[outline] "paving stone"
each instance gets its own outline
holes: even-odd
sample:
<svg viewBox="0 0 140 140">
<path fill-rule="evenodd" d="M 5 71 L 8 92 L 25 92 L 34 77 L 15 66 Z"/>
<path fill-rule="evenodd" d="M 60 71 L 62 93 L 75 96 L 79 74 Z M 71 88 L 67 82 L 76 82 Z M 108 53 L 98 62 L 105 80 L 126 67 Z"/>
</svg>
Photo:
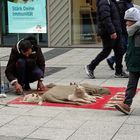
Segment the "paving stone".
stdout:
<svg viewBox="0 0 140 140">
<path fill-rule="evenodd" d="M 4 107 L 0 109 L 0 115 L 19 115 L 23 114 L 31 109 L 29 106 L 29 109 L 26 105 L 26 108 L 22 108 L 17 106 L 12 106 L 10 107 Z"/>
<path fill-rule="evenodd" d="M 135 136 L 139 136 L 140 138 L 140 125 L 136 124 L 129 124 L 125 123 L 121 128 L 120 130 L 119 128 L 118 135 L 126 135 Z"/>
<path fill-rule="evenodd" d="M 15 115 L 0 115 L 0 126 L 4 125 L 4 124 L 8 123 L 18 117 Z"/>
<path fill-rule="evenodd" d="M 22 137 L 12 137 L 4 136 L 0 136 L 0 140 L 22 140 Z"/>
<path fill-rule="evenodd" d="M 81 135 L 83 134 L 79 135 L 73 135 L 66 140 L 111 140 L 112 135 L 95 135 L 91 134 L 87 135 Z M 119 139 L 118 138 L 118 140 L 119 140 Z"/>
<path fill-rule="evenodd" d="M 54 128 L 61 129 L 70 129 L 75 130 L 79 128 L 85 121 L 79 120 L 58 120 L 54 119 L 50 121 L 43 126 L 44 127 Z"/>
<path fill-rule="evenodd" d="M 140 136 L 137 136 L 135 135 L 136 136 L 132 135 L 134 136 L 128 135 L 117 135 L 111 140 L 139 140 L 140 138 Z"/>
<path fill-rule="evenodd" d="M 14 119 L 12 122 L 11 121 L 9 125 L 24 126 L 41 126 L 45 124 L 45 123 L 51 119 L 52 118 L 43 117 L 29 116 L 22 116 L 18 117 L 15 121 Z"/>
<path fill-rule="evenodd" d="M 34 126 L 25 126 L 11 125 L 6 125 L 0 128 L 0 135 L 7 136 L 11 136 L 16 137 L 14 136 L 19 137 L 25 137 L 30 134 L 38 128 Z"/>
<path fill-rule="evenodd" d="M 30 135 L 26 138 L 36 138 L 41 139 L 45 138 L 47 140 L 47 139 L 50 140 L 65 140 L 71 135 L 72 135 L 73 132 L 74 134 L 74 130 L 59 129 L 53 128 L 41 128 L 39 129 L 31 134 L 32 135 Z"/>
<path fill-rule="evenodd" d="M 61 111 L 59 110 L 51 110 L 47 107 L 45 108 L 40 109 L 42 108 L 35 108 L 29 111 L 24 113 L 24 115 L 38 116 L 42 116 L 43 118 L 43 116 L 50 117 L 54 117 L 58 115 Z"/>
</svg>

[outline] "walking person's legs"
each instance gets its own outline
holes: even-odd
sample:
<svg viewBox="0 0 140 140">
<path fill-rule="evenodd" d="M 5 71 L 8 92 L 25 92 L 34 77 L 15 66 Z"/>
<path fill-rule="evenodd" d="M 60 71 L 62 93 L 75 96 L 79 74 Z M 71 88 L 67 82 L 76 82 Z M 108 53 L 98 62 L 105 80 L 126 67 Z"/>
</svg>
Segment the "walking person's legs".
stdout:
<svg viewBox="0 0 140 140">
<path fill-rule="evenodd" d="M 130 111 L 130 107 L 132 103 L 134 97 L 136 93 L 138 83 L 140 75 L 140 72 L 130 72 L 129 77 L 129 79 L 126 91 L 125 92 L 125 98 L 123 102 L 124 103 L 117 104 L 116 103 L 115 108 L 119 111 L 123 112 L 124 114 L 128 115 Z"/>
<path fill-rule="evenodd" d="M 101 36 L 103 45 L 103 47 L 102 51 L 98 54 L 94 60 L 92 60 L 90 64 L 85 66 L 85 68 L 87 75 L 91 78 L 95 78 L 94 73 L 94 71 L 97 65 L 109 55 L 112 49 L 112 45 L 110 43 L 110 36 L 105 37 L 107 36 Z"/>
<path fill-rule="evenodd" d="M 128 35 L 127 34 L 123 34 L 122 37 L 121 42 L 122 40 L 122 50 L 123 52 L 122 51 L 123 55 L 124 55 L 127 49 L 128 41 Z M 116 62 L 115 53 L 114 55 L 108 58 L 107 57 L 107 62 L 109 66 L 113 71 L 114 69 L 114 63 Z"/>
<path fill-rule="evenodd" d="M 115 78 L 128 78 L 128 74 L 126 74 L 123 70 L 122 60 L 123 58 L 123 52 L 122 45 L 121 36 L 119 33 L 118 36 L 116 40 L 115 41 L 114 47 L 113 48 L 116 60 L 115 64 L 116 62 L 115 71 Z"/>
<path fill-rule="evenodd" d="M 129 76 L 129 80 L 128 85 L 126 91 L 125 97 L 124 104 L 128 104 L 126 105 L 131 106 L 133 99 L 136 93 L 138 83 L 140 75 L 140 73 L 130 72 Z"/>
</svg>

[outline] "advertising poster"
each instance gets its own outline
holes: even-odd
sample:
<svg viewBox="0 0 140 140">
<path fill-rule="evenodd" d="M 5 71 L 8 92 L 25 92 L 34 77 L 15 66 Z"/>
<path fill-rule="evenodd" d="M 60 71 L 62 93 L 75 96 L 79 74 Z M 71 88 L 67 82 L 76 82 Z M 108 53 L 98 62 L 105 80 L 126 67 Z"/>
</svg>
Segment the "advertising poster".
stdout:
<svg viewBox="0 0 140 140">
<path fill-rule="evenodd" d="M 9 33 L 46 33 L 47 31 L 46 14 L 46 0 L 8 0 L 8 25 Z"/>
</svg>

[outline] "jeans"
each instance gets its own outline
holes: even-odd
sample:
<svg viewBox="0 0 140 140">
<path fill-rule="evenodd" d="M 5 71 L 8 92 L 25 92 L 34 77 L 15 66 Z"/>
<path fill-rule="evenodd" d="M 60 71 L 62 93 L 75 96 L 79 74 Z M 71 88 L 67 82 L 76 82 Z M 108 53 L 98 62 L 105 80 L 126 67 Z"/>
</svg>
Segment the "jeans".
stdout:
<svg viewBox="0 0 140 140">
<path fill-rule="evenodd" d="M 116 59 L 116 65 L 115 69 L 117 74 L 121 74 L 122 72 L 122 59 L 123 55 L 122 50 L 122 46 L 121 35 L 119 34 L 116 35 L 118 36 L 117 39 L 111 39 L 109 35 L 103 36 L 101 36 L 101 37 L 103 44 L 103 50 L 98 54 L 94 60 L 93 59 L 89 65 L 89 69 L 94 71 L 94 70 L 99 63 L 107 57 L 110 53 L 112 49 L 113 49 Z"/>
<path fill-rule="evenodd" d="M 133 99 L 136 93 L 138 83 L 140 76 L 140 72 L 129 72 L 129 79 L 126 91 L 125 97 L 124 104 L 126 104 L 130 106 L 131 106 Z"/>
<path fill-rule="evenodd" d="M 35 66 L 34 65 L 33 69 L 29 69 L 28 66 L 26 59 L 24 59 L 20 58 L 20 60 L 19 58 L 16 64 L 17 77 L 19 84 L 23 85 L 22 86 L 33 82 L 40 79 L 42 76 L 43 78 L 43 72 L 39 67 Z"/>
</svg>

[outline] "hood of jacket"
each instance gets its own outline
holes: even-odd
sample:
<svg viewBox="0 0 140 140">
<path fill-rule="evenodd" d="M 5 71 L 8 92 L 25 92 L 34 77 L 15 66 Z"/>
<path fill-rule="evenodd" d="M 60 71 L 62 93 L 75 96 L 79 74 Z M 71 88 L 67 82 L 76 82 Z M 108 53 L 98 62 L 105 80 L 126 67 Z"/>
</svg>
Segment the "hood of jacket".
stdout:
<svg viewBox="0 0 140 140">
<path fill-rule="evenodd" d="M 127 26 L 128 37 L 129 36 L 133 36 L 138 29 L 140 29 L 140 21 L 137 21 L 136 23 L 130 26 Z"/>
<path fill-rule="evenodd" d="M 25 39 L 22 39 L 18 41 L 16 45 L 16 48 L 19 54 L 21 53 L 20 49 L 19 48 L 19 43 L 23 40 Z"/>
<path fill-rule="evenodd" d="M 22 39 L 17 42 L 15 47 L 18 53 L 21 54 L 20 47 L 19 45 L 22 40 L 24 40 L 24 38 Z M 37 50 L 37 46 L 34 46 L 33 44 L 32 50 L 32 54 L 35 54 Z"/>
</svg>

